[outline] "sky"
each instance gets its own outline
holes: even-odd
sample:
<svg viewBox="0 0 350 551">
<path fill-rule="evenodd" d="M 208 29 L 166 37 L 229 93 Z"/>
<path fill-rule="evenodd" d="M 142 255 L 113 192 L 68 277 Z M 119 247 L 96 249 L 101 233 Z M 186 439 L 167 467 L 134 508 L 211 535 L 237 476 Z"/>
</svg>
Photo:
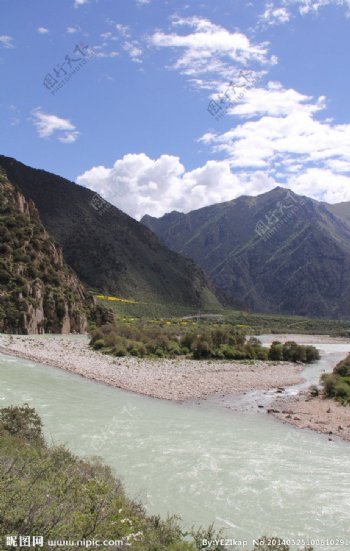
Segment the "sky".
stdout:
<svg viewBox="0 0 350 551">
<path fill-rule="evenodd" d="M 279 185 L 321 201 L 332 203 L 350 201 L 350 125 L 349 92 L 350 0 L 197 0 L 0 0 L 0 152 L 31 166 L 53 172 L 89 188 L 137 220 L 147 213 L 155 217 L 174 210 L 185 212 L 245 195 L 259 195 Z"/>
</svg>

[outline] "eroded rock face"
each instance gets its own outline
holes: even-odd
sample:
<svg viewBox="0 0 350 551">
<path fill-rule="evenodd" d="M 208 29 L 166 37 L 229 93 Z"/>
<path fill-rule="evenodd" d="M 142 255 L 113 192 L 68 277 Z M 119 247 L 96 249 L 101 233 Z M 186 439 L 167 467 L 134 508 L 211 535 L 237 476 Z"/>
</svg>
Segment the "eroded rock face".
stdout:
<svg viewBox="0 0 350 551">
<path fill-rule="evenodd" d="M 4 173 L 0 173 L 0 332 L 30 334 L 53 333 L 84 333 L 87 329 L 87 314 L 93 306 L 93 302 L 75 273 L 65 264 L 61 248 L 54 243 L 41 223 L 37 209 L 32 201 L 28 201 L 8 180 Z"/>
</svg>

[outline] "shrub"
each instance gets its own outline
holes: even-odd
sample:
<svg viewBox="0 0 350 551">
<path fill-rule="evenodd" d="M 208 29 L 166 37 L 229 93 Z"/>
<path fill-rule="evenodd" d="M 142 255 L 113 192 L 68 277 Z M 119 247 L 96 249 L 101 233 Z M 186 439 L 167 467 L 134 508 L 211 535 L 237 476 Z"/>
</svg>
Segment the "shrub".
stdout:
<svg viewBox="0 0 350 551">
<path fill-rule="evenodd" d="M 208 341 L 203 338 L 198 338 L 192 345 L 192 347 L 193 357 L 197 359 L 208 358 L 211 354 L 210 345 Z"/>
<path fill-rule="evenodd" d="M 0 268 L 0 284 L 2 284 L 6 285 L 10 281 L 11 277 L 8 271 L 2 268 Z"/>
<path fill-rule="evenodd" d="M 113 350 L 113 354 L 118 357 L 122 357 L 127 356 L 127 349 L 122 345 L 116 345 Z"/>
<path fill-rule="evenodd" d="M 172 357 L 192 353 L 192 357 L 196 359 L 205 359 L 212 358 L 217 359 L 240 360 L 248 359 L 271 360 L 307 361 L 307 348 L 292 342 L 284 345 L 278 342 L 273 343 L 270 350 L 262 346 L 260 341 L 256 338 L 251 336 L 246 343 L 244 334 L 235 325 L 225 324 L 197 324 L 197 331 L 189 332 L 182 327 L 183 323 L 170 322 L 161 320 L 154 324 L 148 324 L 143 321 L 138 320 L 133 323 L 126 322 L 110 323 L 92 331 L 90 344 L 93 348 L 101 350 L 106 353 L 116 354 L 116 345 L 121 346 L 121 356 L 125 353 L 136 356 L 153 355 L 159 357 Z M 311 358 L 316 349 L 310 347 L 309 360 Z"/>
<path fill-rule="evenodd" d="M 92 345 L 95 350 L 99 350 L 105 347 L 105 343 L 103 339 L 101 338 L 92 343 Z"/>
<path fill-rule="evenodd" d="M 350 404 L 350 375 L 349 371 L 350 361 L 350 355 L 348 355 L 346 359 L 338 363 L 331 374 L 323 374 L 321 377 L 321 381 L 326 398 L 333 398 L 343 404 L 343 405 Z"/>
<path fill-rule="evenodd" d="M 16 436 L 30 442 L 43 443 L 42 428 L 42 423 L 40 418 L 33 407 L 32 409 L 27 403 L 22 406 L 11 406 L 0 409 L 0 423 L 3 430 L 4 430 L 13 436 Z"/>
<path fill-rule="evenodd" d="M 319 396 L 319 388 L 315 385 L 311 385 L 309 389 L 309 392 L 311 396 L 315 397 Z"/>
<path fill-rule="evenodd" d="M 268 359 L 274 361 L 282 361 L 283 359 L 283 345 L 278 341 L 274 341 L 271 346 L 270 349 L 268 356 Z"/>
</svg>

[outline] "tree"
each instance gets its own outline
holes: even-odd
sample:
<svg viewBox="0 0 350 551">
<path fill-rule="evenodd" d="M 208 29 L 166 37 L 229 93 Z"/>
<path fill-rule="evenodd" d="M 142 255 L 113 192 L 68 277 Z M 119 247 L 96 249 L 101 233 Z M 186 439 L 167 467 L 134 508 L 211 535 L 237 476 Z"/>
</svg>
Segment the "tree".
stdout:
<svg viewBox="0 0 350 551">
<path fill-rule="evenodd" d="M 42 426 L 42 422 L 39 416 L 36 412 L 34 408 L 32 408 L 26 403 L 22 406 L 11 406 L 0 409 L 0 425 L 3 430 L 14 436 L 17 436 L 31 442 L 43 443 Z"/>
<path fill-rule="evenodd" d="M 281 361 L 284 359 L 283 356 L 283 345 L 278 341 L 274 341 L 271 345 L 268 357 L 269 360 L 276 361 Z"/>
</svg>

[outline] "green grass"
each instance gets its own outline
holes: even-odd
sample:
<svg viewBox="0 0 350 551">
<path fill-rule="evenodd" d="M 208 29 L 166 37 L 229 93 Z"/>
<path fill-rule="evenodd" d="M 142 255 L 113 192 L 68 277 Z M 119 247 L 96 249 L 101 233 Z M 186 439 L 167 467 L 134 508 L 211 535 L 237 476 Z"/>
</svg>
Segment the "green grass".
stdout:
<svg viewBox="0 0 350 551">
<path fill-rule="evenodd" d="M 181 318 L 192 316 L 197 319 L 213 319 L 244 326 L 247 332 L 251 334 L 285 333 L 322 334 L 336 336 L 350 337 L 350 321 L 342 320 L 332 320 L 311 318 L 307 318 L 299 316 L 284 316 L 272 314 L 263 314 L 246 312 L 229 308 L 216 308 L 203 310 L 171 304 L 143 302 L 137 304 L 117 303 L 110 301 L 98 299 L 98 301 L 105 306 L 112 309 L 117 320 L 121 320 L 125 317 L 143 319 L 147 320 L 169 318 Z"/>
</svg>

